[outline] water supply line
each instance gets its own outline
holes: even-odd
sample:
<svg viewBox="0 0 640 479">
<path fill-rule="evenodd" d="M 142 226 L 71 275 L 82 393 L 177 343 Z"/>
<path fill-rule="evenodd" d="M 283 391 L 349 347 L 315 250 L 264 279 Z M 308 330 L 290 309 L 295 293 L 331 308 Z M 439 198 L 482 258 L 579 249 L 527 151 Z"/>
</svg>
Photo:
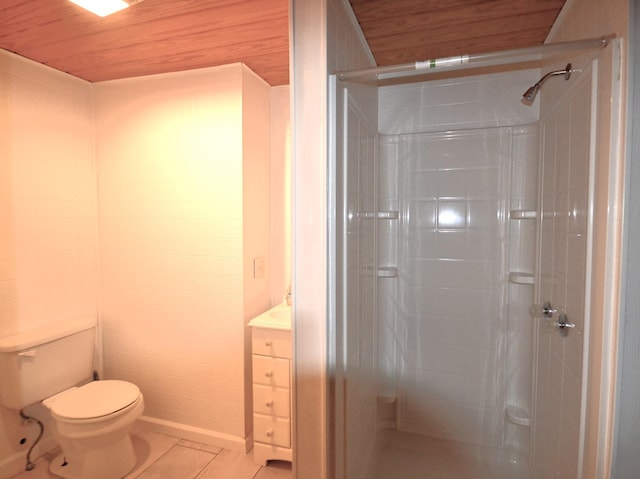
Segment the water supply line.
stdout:
<svg viewBox="0 0 640 479">
<path fill-rule="evenodd" d="M 33 450 L 38 443 L 41 439 L 44 433 L 44 426 L 42 422 L 36 418 L 28 416 L 20 409 L 19 415 L 25 420 L 25 424 L 29 424 L 34 422 L 38 424 L 40 430 L 38 436 L 29 449 L 27 453 L 25 470 L 30 471 L 34 469 L 36 465 L 35 463 L 31 461 L 31 454 Z"/>
</svg>

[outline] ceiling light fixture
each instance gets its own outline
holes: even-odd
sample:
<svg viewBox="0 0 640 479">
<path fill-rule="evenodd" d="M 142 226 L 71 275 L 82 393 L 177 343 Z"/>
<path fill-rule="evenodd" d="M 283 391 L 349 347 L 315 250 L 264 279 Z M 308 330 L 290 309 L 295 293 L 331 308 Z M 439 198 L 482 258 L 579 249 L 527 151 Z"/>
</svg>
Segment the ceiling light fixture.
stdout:
<svg viewBox="0 0 640 479">
<path fill-rule="evenodd" d="M 126 8 L 137 3 L 139 3 L 144 0 L 69 0 L 73 3 L 101 17 L 104 17 Z"/>
</svg>

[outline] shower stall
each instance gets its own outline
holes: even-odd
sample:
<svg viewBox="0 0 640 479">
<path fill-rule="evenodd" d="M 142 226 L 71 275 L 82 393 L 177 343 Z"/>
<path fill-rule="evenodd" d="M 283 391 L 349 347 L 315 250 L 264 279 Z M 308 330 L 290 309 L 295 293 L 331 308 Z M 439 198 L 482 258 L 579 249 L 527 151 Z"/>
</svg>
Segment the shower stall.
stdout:
<svg viewBox="0 0 640 479">
<path fill-rule="evenodd" d="M 336 158 L 332 169 L 336 190 L 336 330 L 334 399 L 335 403 L 336 477 L 344 479 L 414 478 L 481 479 L 579 478 L 582 450 L 584 375 L 589 331 L 588 301 L 594 171 L 597 76 L 597 52 L 581 53 L 548 63 L 554 70 L 527 68 L 464 76 L 446 75 L 432 80 L 384 78 L 385 72 L 376 71 L 374 80 L 364 72 L 333 78 Z"/>
</svg>

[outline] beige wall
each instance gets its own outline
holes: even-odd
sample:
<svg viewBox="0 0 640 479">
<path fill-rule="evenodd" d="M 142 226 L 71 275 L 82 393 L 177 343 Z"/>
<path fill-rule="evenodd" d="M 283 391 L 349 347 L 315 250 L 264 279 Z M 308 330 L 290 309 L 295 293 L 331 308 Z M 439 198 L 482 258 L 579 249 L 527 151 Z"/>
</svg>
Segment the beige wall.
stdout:
<svg viewBox="0 0 640 479">
<path fill-rule="evenodd" d="M 596 191 L 594 215 L 594 246 L 591 305 L 592 323 L 590 346 L 588 357 L 590 362 L 587 419 L 587 428 L 585 432 L 585 460 L 583 477 L 610 478 L 610 456 L 612 444 L 613 396 L 613 373 L 615 369 L 615 347 L 617 328 L 619 287 L 622 209 L 622 152 L 619 146 L 624 144 L 625 127 L 624 123 L 626 78 L 625 43 L 628 36 L 628 23 L 629 5 L 628 0 L 568 0 L 560 14 L 547 40 L 553 42 L 592 38 L 612 34 L 621 39 L 622 54 L 612 44 L 600 54 L 598 74 L 599 87 L 598 98 L 596 177 Z M 619 110 L 616 107 L 616 88 L 623 91 Z"/>
<path fill-rule="evenodd" d="M 268 87 L 240 64 L 224 67 L 96 84 L 96 121 L 102 286 L 101 314 L 104 326 L 105 376 L 129 380 L 139 385 L 145 396 L 147 416 L 227 435 L 242 443 L 251 429 L 245 412 L 247 360 L 245 351 L 246 323 L 253 314 L 268 308 L 268 275 L 253 279 L 253 257 L 264 257 L 268 263 L 269 199 L 269 95 Z"/>
<path fill-rule="evenodd" d="M 291 282 L 291 172 L 290 149 L 290 90 L 289 85 L 271 88 L 271 226 L 271 304 L 275 306 L 283 301 L 287 289 Z"/>
<path fill-rule="evenodd" d="M 283 236 L 288 216 L 283 212 L 274 227 L 270 218 L 272 188 L 283 199 L 285 157 L 270 165 L 271 155 L 286 153 L 288 118 L 288 87 L 278 87 L 280 95 L 274 100 L 269 86 L 242 64 L 194 71 L 91 84 L 0 50 L 0 292 L 0 335 L 8 335 L 51 321 L 78 316 L 100 316 L 104 332 L 104 376 L 132 380 L 141 387 L 146 403 L 145 417 L 150 426 L 243 449 L 251 431 L 250 369 L 247 320 L 270 307 L 271 254 L 281 257 L 277 272 L 280 278 L 288 277 L 286 244 L 273 245 L 270 238 Z M 23 427 L 15 412 L 0 407 L 0 477 L 10 477 L 12 468 L 24 468 L 24 455 L 32 442 L 19 446 L 19 437 L 36 438 L 36 427 Z M 265 276 L 253 278 L 253 258 L 265 257 Z"/>
<path fill-rule="evenodd" d="M 270 307 L 270 268 L 271 264 L 270 247 L 270 150 L 270 86 L 247 68 L 242 67 L 242 203 L 243 285 L 244 363 L 244 410 L 245 438 L 252 432 L 252 418 L 251 331 L 247 324 L 250 320 Z"/>
<path fill-rule="evenodd" d="M 6 336 L 61 319 L 96 315 L 97 281 L 96 227 L 96 194 L 92 115 L 92 90 L 90 84 L 0 50 L 0 336 Z M 17 412 L 0 407 L 0 478 L 4 463 L 23 456 L 37 435 L 37 427 L 24 426 Z M 19 444 L 20 437 L 27 437 L 31 441 L 24 445 Z"/>
</svg>

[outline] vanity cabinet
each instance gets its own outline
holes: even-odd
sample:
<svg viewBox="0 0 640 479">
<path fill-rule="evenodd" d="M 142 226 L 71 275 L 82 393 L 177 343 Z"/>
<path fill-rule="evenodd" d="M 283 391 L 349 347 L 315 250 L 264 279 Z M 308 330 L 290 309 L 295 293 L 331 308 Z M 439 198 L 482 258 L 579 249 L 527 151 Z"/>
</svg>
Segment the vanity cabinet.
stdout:
<svg viewBox="0 0 640 479">
<path fill-rule="evenodd" d="M 253 455 L 255 464 L 266 465 L 268 460 L 292 461 L 292 448 L 291 437 L 292 433 L 291 410 L 291 343 L 290 322 L 274 322 L 266 312 L 249 323 L 252 328 L 253 409 L 253 436 L 254 440 Z"/>
</svg>

